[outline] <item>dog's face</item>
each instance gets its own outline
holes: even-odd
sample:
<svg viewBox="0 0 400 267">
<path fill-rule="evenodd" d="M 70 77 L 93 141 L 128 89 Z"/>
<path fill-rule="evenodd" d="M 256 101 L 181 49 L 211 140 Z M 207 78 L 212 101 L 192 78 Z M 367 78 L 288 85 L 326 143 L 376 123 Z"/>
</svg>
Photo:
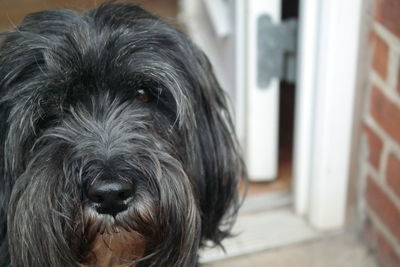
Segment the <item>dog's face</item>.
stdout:
<svg viewBox="0 0 400 267">
<path fill-rule="evenodd" d="M 208 59 L 182 34 L 137 6 L 113 3 L 81 14 L 67 10 L 46 11 L 29 15 L 18 29 L 4 35 L 5 39 L 0 49 L 0 185 L 0 266 L 196 266 L 198 249 L 209 239 L 217 244 L 228 235 L 233 218 L 237 210 L 237 182 L 242 173 L 242 162 L 239 156 L 224 95 L 213 74 Z"/>
</svg>

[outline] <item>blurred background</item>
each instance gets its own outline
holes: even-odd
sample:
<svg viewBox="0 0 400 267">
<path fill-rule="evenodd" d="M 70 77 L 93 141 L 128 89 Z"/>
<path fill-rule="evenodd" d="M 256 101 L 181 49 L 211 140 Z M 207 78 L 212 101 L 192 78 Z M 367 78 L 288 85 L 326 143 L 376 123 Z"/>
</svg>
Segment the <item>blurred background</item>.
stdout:
<svg viewBox="0 0 400 267">
<path fill-rule="evenodd" d="M 208 267 L 238 266 L 311 267 L 400 267 L 400 0 L 152 0 L 132 1 L 160 16 L 189 35 L 206 53 L 212 62 L 219 81 L 230 97 L 231 109 L 248 168 L 250 183 L 249 190 L 234 230 L 237 236 L 224 242 L 226 253 L 217 248 L 202 250 L 201 263 Z M 44 9 L 66 7 L 77 9 L 89 9 L 101 4 L 101 0 L 0 0 L 0 31 L 6 31 L 18 25 L 26 14 Z"/>
</svg>

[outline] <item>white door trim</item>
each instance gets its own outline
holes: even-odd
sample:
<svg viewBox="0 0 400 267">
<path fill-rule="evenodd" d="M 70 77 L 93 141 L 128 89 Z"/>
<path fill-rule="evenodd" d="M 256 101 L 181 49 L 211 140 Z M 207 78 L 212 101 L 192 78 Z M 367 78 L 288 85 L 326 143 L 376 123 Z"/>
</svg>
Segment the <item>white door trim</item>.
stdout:
<svg viewBox="0 0 400 267">
<path fill-rule="evenodd" d="M 318 229 L 324 230 L 338 228 L 344 225 L 346 208 L 346 202 L 349 168 L 354 105 L 354 96 L 356 85 L 356 75 L 362 0 L 302 0 L 300 12 L 298 77 L 297 82 L 295 147 L 294 162 L 294 174 L 295 210 L 297 214 L 306 216 L 311 224 Z"/>
</svg>

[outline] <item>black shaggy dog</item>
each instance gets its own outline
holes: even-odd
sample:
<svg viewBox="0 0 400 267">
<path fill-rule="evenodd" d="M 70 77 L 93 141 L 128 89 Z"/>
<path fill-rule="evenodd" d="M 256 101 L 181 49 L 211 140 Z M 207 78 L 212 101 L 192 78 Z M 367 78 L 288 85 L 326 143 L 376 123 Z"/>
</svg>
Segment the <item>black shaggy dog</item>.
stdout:
<svg viewBox="0 0 400 267">
<path fill-rule="evenodd" d="M 214 76 L 209 62 L 205 56 L 186 36 L 137 6 L 112 2 L 83 13 L 61 9 L 29 14 L 17 29 L 4 34 L 0 54 L 0 266 L 28 267 L 99 266 L 131 266 L 184 267 L 197 265 L 199 249 L 211 241 L 216 244 L 229 235 L 232 223 L 238 209 L 237 193 L 238 181 L 243 175 L 243 166 L 228 111 L 225 97 Z"/>
</svg>

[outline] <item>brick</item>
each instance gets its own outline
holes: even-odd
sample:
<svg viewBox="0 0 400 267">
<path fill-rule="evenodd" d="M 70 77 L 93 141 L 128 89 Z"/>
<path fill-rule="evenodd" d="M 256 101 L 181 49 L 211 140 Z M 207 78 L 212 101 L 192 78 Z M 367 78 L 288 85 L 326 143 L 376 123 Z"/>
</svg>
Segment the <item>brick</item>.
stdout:
<svg viewBox="0 0 400 267">
<path fill-rule="evenodd" d="M 364 131 L 367 137 L 368 149 L 368 160 L 371 164 L 376 170 L 379 170 L 380 166 L 380 159 L 381 157 L 383 144 L 381 139 L 379 137 L 372 129 L 365 125 L 364 127 Z"/>
<path fill-rule="evenodd" d="M 374 211 L 383 223 L 393 235 L 396 238 L 400 241 L 400 211 L 394 203 L 393 203 L 376 182 L 373 181 L 371 177 L 368 177 L 366 195 L 367 202 L 369 207 Z"/>
<path fill-rule="evenodd" d="M 400 66 L 398 70 L 397 73 L 397 91 L 400 97 Z M 398 64 L 400 65 L 400 63 Z"/>
<path fill-rule="evenodd" d="M 372 116 L 377 122 L 385 131 L 385 132 L 395 140 L 400 143 L 400 107 L 395 104 L 386 97 L 380 89 L 374 86 L 371 93 L 370 98 L 370 105 L 371 109 L 370 111 Z"/>
<path fill-rule="evenodd" d="M 380 75 L 383 80 L 386 80 L 388 71 L 389 46 L 388 45 L 385 41 L 376 34 L 374 33 L 375 32 L 371 33 L 370 39 L 372 43 L 373 49 L 372 68 Z"/>
<path fill-rule="evenodd" d="M 388 184 L 397 195 L 399 198 L 400 196 L 400 159 L 393 154 L 390 154 L 388 160 L 386 172 L 386 179 Z"/>
<path fill-rule="evenodd" d="M 368 216 L 366 222 L 364 226 L 364 235 L 366 239 L 368 246 L 373 251 L 377 258 L 379 262 L 379 266 L 384 267 L 398 267 L 400 262 L 399 256 L 396 253 L 392 246 L 380 232 L 376 228 L 371 221 Z"/>
<path fill-rule="evenodd" d="M 376 245 L 376 232 L 372 221 L 370 217 L 368 216 L 366 216 L 363 228 L 363 233 L 362 231 L 363 236 L 369 247 L 375 249 Z"/>
<path fill-rule="evenodd" d="M 385 238 L 381 233 L 377 233 L 376 236 L 376 244 L 378 252 L 378 259 L 380 263 L 380 266 L 385 267 L 399 267 L 400 265 L 400 258 L 395 251 L 392 246 Z"/>
<path fill-rule="evenodd" d="M 375 19 L 383 25 L 396 36 L 400 37 L 400 0 L 375 0 L 376 3 L 374 15 Z"/>
</svg>

